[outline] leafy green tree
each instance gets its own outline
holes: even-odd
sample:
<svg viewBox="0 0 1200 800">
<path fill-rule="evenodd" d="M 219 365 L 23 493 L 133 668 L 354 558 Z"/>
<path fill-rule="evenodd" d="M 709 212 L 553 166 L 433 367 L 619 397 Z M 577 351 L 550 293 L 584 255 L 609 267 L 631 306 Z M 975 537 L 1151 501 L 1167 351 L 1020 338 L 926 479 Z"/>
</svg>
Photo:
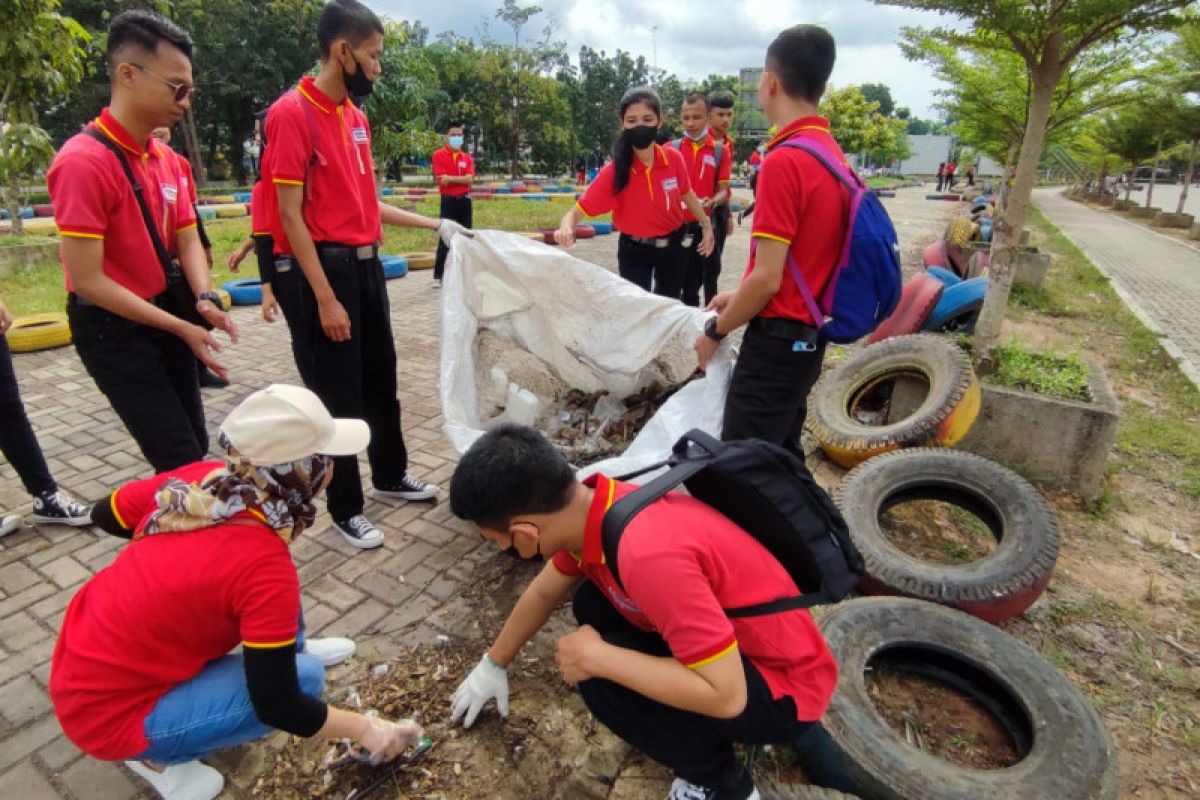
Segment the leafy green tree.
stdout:
<svg viewBox="0 0 1200 800">
<path fill-rule="evenodd" d="M 907 145 L 907 122 L 880 114 L 878 103 L 867 99 L 859 86 L 848 86 L 827 91 L 820 105 L 821 113 L 829 119 L 833 136 L 847 153 L 865 153 L 870 160 L 882 164 L 890 164 L 897 159 L 905 157 L 909 151 Z"/>
<path fill-rule="evenodd" d="M 1140 165 L 1154 154 L 1157 142 L 1157 130 L 1153 121 L 1149 118 L 1136 106 L 1127 106 L 1118 111 L 1107 114 L 1098 125 L 1095 134 L 1096 140 L 1110 153 L 1129 163 L 1130 169 L 1125 188 L 1125 200 L 1129 201 L 1134 178 Z"/>
<path fill-rule="evenodd" d="M 439 131 L 447 120 L 439 118 L 438 109 L 444 106 L 446 95 L 437 85 L 437 68 L 426 44 L 428 30 L 419 23 L 389 21 L 385 22 L 384 52 L 381 60 L 382 73 L 364 109 L 371 120 L 372 134 L 372 153 L 378 170 L 386 173 L 390 164 L 404 159 L 428 156 L 441 142 Z"/>
<path fill-rule="evenodd" d="M 19 213 L 21 185 L 49 163 L 54 155 L 49 136 L 39 125 L 38 110 L 41 103 L 64 96 L 83 77 L 85 50 L 88 34 L 75 20 L 59 13 L 59 0 L 9 0 L 5 22 L 0 28 L 0 185 L 5 205 L 11 217 L 13 234 L 20 235 L 24 232 Z"/>
<path fill-rule="evenodd" d="M 1024 62 L 1031 90 L 1014 187 L 1009 194 L 1005 210 L 996 223 L 987 297 L 973 336 L 976 359 L 986 368 L 991 367 L 991 352 L 998 342 L 1010 292 L 1015 264 L 1015 247 L 1027 216 L 1056 91 L 1077 59 L 1083 54 L 1111 44 L 1127 42 L 1142 34 L 1175 27 L 1183 20 L 1180 11 L 1190 4 L 1190 0 L 1041 0 L 1037 2 L 1014 2 L 1010 0 L 875 0 L 880 4 L 936 11 L 953 16 L 970 25 L 966 29 L 941 27 L 927 31 L 927 35 L 950 46 L 995 52 L 1014 51 Z"/>
<path fill-rule="evenodd" d="M 885 116 L 892 116 L 895 110 L 895 103 L 889 87 L 880 83 L 869 83 L 863 84 L 859 87 L 866 100 L 877 103 L 879 113 Z"/>
</svg>

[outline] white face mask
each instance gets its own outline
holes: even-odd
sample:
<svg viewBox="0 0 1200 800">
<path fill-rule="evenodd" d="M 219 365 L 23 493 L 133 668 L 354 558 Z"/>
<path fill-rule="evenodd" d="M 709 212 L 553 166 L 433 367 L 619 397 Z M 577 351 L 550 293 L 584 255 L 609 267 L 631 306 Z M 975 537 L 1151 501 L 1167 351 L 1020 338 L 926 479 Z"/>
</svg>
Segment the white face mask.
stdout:
<svg viewBox="0 0 1200 800">
<path fill-rule="evenodd" d="M 461 149 L 465 138 L 461 135 L 448 136 L 448 143 L 450 147 L 456 150 Z"/>
<path fill-rule="evenodd" d="M 685 131 L 685 135 L 692 141 L 701 141 L 706 137 L 707 133 L 707 129 L 702 129 L 696 134 L 689 133 Z"/>
</svg>

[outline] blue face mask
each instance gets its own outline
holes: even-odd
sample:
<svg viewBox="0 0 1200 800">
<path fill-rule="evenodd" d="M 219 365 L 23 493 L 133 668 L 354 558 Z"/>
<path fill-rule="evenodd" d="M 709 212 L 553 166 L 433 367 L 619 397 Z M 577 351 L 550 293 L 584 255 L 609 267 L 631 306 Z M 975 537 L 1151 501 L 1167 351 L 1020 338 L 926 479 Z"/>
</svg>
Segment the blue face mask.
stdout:
<svg viewBox="0 0 1200 800">
<path fill-rule="evenodd" d="M 704 139 L 707 135 L 707 129 L 702 129 L 696 134 L 689 133 L 685 131 L 685 135 L 692 141 L 700 141 Z"/>
<path fill-rule="evenodd" d="M 448 143 L 452 149 L 456 150 L 461 149 L 465 138 L 462 135 L 448 136 Z"/>
</svg>

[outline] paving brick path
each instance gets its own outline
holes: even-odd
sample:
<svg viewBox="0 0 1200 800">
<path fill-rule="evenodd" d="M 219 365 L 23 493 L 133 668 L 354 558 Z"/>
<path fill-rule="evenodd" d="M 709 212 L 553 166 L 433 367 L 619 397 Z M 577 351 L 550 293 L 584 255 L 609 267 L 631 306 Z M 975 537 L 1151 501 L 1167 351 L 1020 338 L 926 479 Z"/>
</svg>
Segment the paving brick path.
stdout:
<svg viewBox="0 0 1200 800">
<path fill-rule="evenodd" d="M 1035 191 L 1034 200 L 1043 213 L 1071 239 L 1112 282 L 1123 299 L 1146 324 L 1164 336 L 1164 347 L 1177 359 L 1194 384 L 1200 385 L 1200 251 L 1125 219 L 1115 212 L 1097 210 L 1063 197 L 1060 188 L 1047 187 Z"/>
</svg>

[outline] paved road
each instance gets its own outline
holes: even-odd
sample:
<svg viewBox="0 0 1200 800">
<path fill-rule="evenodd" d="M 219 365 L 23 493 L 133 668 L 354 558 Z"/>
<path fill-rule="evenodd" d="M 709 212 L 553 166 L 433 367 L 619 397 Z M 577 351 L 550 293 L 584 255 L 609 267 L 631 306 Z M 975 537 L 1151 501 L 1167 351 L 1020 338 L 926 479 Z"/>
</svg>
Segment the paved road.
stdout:
<svg viewBox="0 0 1200 800">
<path fill-rule="evenodd" d="M 1049 187 L 1035 190 L 1034 202 L 1096 265 L 1112 282 L 1125 301 L 1144 322 L 1164 335 L 1164 347 L 1176 358 L 1193 382 L 1200 386 L 1200 289 L 1200 252 L 1143 226 L 1126 220 L 1116 213 L 1097 210 L 1063 197 L 1060 188 Z"/>
</svg>

